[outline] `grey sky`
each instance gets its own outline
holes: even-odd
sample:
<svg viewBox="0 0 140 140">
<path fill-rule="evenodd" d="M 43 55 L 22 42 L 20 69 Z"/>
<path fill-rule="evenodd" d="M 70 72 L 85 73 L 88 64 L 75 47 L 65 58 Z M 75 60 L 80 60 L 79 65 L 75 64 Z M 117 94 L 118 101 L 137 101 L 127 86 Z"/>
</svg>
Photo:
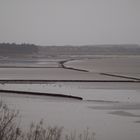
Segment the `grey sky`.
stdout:
<svg viewBox="0 0 140 140">
<path fill-rule="evenodd" d="M 140 0 L 0 0 L 0 42 L 33 43 L 43 45 L 63 45 L 67 44 L 71 45 L 98 44 L 108 44 L 135 43 L 140 44 Z"/>
</svg>

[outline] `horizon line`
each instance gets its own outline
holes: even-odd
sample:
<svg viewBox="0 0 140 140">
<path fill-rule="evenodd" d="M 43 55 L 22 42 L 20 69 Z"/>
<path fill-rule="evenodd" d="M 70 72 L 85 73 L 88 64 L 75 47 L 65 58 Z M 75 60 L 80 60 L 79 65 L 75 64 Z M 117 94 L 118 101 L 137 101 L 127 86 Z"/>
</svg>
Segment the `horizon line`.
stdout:
<svg viewBox="0 0 140 140">
<path fill-rule="evenodd" d="M 97 43 L 99 44 L 82 44 L 84 45 L 80 44 L 82 45 L 78 45 L 74 44 L 76 45 L 72 44 L 59 45 L 51 44 L 45 45 L 41 45 L 34 43 L 24 43 L 26 42 L 22 43 L 10 42 L 0 42 L 0 44 L 8 44 L 13 45 L 11 44 L 20 45 L 25 45 L 23 44 L 28 45 L 33 45 L 42 47 L 53 46 L 69 46 L 73 47 L 74 46 L 78 47 L 79 46 L 79 47 L 82 46 L 113 46 L 117 45 L 115 46 L 124 45 L 131 45 L 140 46 L 140 44 L 136 43 L 115 43 L 117 44 L 113 43 L 115 44 L 111 43 L 106 43 L 104 44 L 100 43 L 102 44 Z"/>
</svg>

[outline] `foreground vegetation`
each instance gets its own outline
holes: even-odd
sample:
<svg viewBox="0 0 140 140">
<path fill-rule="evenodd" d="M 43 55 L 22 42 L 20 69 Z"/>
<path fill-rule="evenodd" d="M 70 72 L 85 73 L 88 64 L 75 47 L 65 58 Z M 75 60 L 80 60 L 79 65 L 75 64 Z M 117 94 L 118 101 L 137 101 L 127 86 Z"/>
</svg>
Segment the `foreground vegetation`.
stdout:
<svg viewBox="0 0 140 140">
<path fill-rule="evenodd" d="M 38 124 L 32 123 L 26 133 L 20 128 L 20 124 L 18 120 L 19 118 L 19 112 L 14 110 L 10 109 L 9 108 L 6 104 L 1 101 L 0 104 L 0 140 L 95 140 L 95 133 L 89 134 L 89 130 L 88 129 L 84 131 L 84 132 L 80 134 L 76 134 L 76 132 L 68 134 L 62 134 L 64 128 L 62 127 L 52 127 L 50 126 L 46 127 L 44 126 L 44 122 L 41 120 Z"/>
</svg>

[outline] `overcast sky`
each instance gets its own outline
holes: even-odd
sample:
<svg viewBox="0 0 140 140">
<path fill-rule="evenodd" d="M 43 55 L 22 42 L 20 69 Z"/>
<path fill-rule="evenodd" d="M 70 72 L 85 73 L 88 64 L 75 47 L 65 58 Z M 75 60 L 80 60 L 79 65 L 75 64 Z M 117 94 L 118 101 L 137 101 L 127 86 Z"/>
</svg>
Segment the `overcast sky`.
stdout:
<svg viewBox="0 0 140 140">
<path fill-rule="evenodd" d="M 73 45 L 96 44 L 114 44 L 135 43 L 140 44 L 140 0 L 0 0 L 0 42 L 33 43 L 43 45 Z"/>
</svg>

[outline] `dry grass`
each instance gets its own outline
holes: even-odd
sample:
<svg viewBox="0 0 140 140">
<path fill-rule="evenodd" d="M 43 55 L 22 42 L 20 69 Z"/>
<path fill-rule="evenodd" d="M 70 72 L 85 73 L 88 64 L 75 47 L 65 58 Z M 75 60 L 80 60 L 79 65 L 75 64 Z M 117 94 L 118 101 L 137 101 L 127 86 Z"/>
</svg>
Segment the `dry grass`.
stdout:
<svg viewBox="0 0 140 140">
<path fill-rule="evenodd" d="M 27 132 L 22 132 L 24 131 L 20 129 L 19 123 L 17 123 L 18 115 L 19 114 L 18 111 L 12 110 L 8 108 L 8 106 L 1 101 L 0 104 L 0 140 L 95 140 L 95 133 L 90 134 L 88 129 L 84 131 L 80 134 L 78 134 L 75 132 L 67 135 L 63 134 L 62 135 L 63 127 L 56 127 L 58 126 L 53 127 L 47 126 L 49 127 L 44 127 L 44 123 L 42 120 L 38 123 L 37 124 L 33 123 L 30 126 Z"/>
</svg>

